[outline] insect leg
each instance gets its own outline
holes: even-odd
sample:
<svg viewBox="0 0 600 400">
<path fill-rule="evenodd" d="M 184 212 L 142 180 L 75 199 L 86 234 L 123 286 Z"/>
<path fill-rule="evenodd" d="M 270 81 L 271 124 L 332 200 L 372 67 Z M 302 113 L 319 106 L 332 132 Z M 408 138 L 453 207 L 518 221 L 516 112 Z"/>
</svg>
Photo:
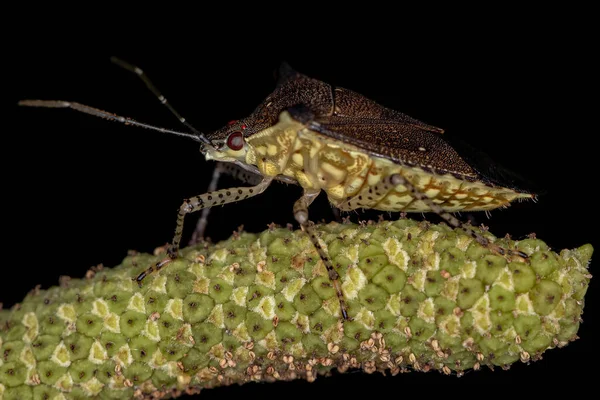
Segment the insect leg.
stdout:
<svg viewBox="0 0 600 400">
<path fill-rule="evenodd" d="M 347 309 L 344 297 L 339 280 L 339 275 L 336 270 L 335 270 L 327 252 L 320 244 L 315 230 L 312 225 L 309 219 L 308 207 L 318 195 L 320 191 L 305 191 L 302 197 L 295 202 L 293 209 L 295 218 L 302 228 L 308 235 L 313 245 L 316 249 L 328 272 L 329 278 L 333 285 L 339 300 L 341 313 L 344 320 L 350 320 L 350 319 L 347 313 Z"/>
<path fill-rule="evenodd" d="M 208 188 L 208 192 L 216 191 L 219 179 L 222 174 L 227 174 L 240 181 L 246 183 L 253 185 L 258 185 L 262 180 L 262 176 L 253 173 L 245 170 L 235 164 L 222 162 L 218 162 L 215 167 L 211 181 Z M 211 208 L 204 208 L 198 221 L 196 227 L 189 244 L 192 245 L 197 243 L 203 240 Z"/>
<path fill-rule="evenodd" d="M 211 208 L 204 208 L 200 217 L 197 223 L 189 244 L 192 245 L 196 244 L 204 239 L 204 234 L 207 224 L 208 216 L 210 213 Z M 221 163 L 218 163 L 213 171 L 213 174 L 210 183 L 208 187 L 208 192 L 214 192 L 217 188 L 218 182 L 222 172 Z"/>
<path fill-rule="evenodd" d="M 249 187 L 241 187 L 217 190 L 200 195 L 184 200 L 179 209 L 174 238 L 168 250 L 168 258 L 162 260 L 138 275 L 135 279 L 140 285 L 143 279 L 152 272 L 158 271 L 173 260 L 177 258 L 183 231 L 184 218 L 187 214 L 218 205 L 222 205 L 242 200 L 260 194 L 268 187 L 272 180 L 271 176 L 263 179 L 261 183 L 255 186 Z"/>
<path fill-rule="evenodd" d="M 517 250 L 506 249 L 491 242 L 482 235 L 475 231 L 468 225 L 462 222 L 433 201 L 425 194 L 420 191 L 405 178 L 399 174 L 393 174 L 386 179 L 393 187 L 401 185 L 407 188 L 413 198 L 421 201 L 427 205 L 431 210 L 437 214 L 449 224 L 453 227 L 462 229 L 480 244 L 501 255 L 510 257 L 515 256 L 525 259 L 529 257 L 524 253 Z"/>
</svg>

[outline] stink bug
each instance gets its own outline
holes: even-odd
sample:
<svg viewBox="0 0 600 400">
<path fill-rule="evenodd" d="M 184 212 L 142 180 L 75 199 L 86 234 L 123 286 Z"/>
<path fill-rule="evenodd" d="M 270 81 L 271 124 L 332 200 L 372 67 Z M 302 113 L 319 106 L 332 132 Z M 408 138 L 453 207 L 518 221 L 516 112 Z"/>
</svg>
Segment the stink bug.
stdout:
<svg viewBox="0 0 600 400">
<path fill-rule="evenodd" d="M 459 211 L 485 211 L 507 206 L 514 200 L 535 198 L 534 194 L 519 187 L 512 175 L 496 166 L 474 161 L 459 152 L 443 138 L 443 130 L 382 106 L 353 91 L 331 85 L 301 74 L 286 64 L 281 65 L 276 89 L 247 117 L 231 123 L 207 135 L 192 128 L 170 105 L 139 68 L 115 59 L 116 63 L 140 76 L 154 93 L 193 133 L 186 133 L 155 127 L 76 103 L 58 101 L 24 100 L 20 105 L 66 108 L 125 123 L 189 137 L 200 143 L 200 151 L 206 158 L 220 163 L 208 192 L 185 200 L 179 208 L 175 233 L 168 250 L 168 257 L 140 274 L 136 279 L 140 284 L 147 275 L 162 268 L 178 257 L 185 215 L 205 209 L 196 231 L 202 236 L 206 222 L 206 212 L 210 207 L 240 201 L 262 193 L 275 180 L 301 185 L 305 193 L 293 205 L 293 216 L 310 238 L 327 270 L 340 302 L 340 314 L 345 320 L 349 319 L 338 275 L 325 249 L 321 247 L 310 222 L 308 208 L 321 191 L 325 192 L 331 204 L 342 211 L 351 211 L 361 208 L 388 211 L 415 212 L 434 212 L 452 226 L 463 229 L 477 241 L 499 254 L 509 257 L 526 258 L 526 254 L 498 246 L 450 214 Z M 216 190 L 216 180 L 222 171 L 231 172 L 252 185 Z"/>
</svg>

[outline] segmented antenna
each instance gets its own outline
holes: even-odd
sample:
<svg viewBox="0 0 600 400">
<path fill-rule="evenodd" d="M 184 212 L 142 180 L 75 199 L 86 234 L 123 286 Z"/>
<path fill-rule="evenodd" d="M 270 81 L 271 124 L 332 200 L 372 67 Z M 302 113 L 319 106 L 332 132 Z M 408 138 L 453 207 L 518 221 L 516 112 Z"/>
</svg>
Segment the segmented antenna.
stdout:
<svg viewBox="0 0 600 400">
<path fill-rule="evenodd" d="M 203 143 L 208 144 L 212 144 L 206 138 L 204 134 L 199 131 L 194 127 L 171 106 L 167 99 L 152 82 L 144 71 L 140 68 L 116 57 L 112 56 L 110 59 L 114 64 L 135 74 L 144 82 L 147 87 L 169 111 L 183 124 L 198 136 Z"/>
<path fill-rule="evenodd" d="M 130 118 L 121 116 L 102 110 L 88 106 L 79 103 L 56 100 L 20 100 L 17 105 L 23 106 L 53 108 L 69 108 L 84 113 L 109 120 L 120 122 L 125 124 L 144 128 L 174 135 L 190 138 L 198 142 L 201 142 L 211 146 L 213 145 L 204 136 L 176 131 L 169 129 L 151 125 L 136 121 Z"/>
</svg>

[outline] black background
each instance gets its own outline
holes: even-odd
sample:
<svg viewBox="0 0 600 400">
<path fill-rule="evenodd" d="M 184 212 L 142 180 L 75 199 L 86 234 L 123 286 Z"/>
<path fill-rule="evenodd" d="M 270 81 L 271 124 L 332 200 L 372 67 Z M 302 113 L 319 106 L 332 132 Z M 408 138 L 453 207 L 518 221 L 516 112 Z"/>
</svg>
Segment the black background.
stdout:
<svg viewBox="0 0 600 400">
<path fill-rule="evenodd" d="M 383 104 L 440 127 L 488 153 L 496 161 L 525 176 L 548 192 L 536 202 L 517 203 L 508 209 L 494 212 L 489 220 L 484 214 L 462 215 L 489 226 L 492 233 L 522 238 L 533 231 L 554 249 L 571 248 L 591 242 L 597 248 L 597 201 L 591 191 L 597 186 L 598 171 L 593 137 L 599 133 L 596 125 L 582 122 L 586 115 L 586 98 L 591 90 L 585 32 L 560 24 L 546 23 L 540 20 L 482 22 L 476 26 L 460 27 L 460 34 L 450 35 L 450 30 L 432 31 L 432 24 L 424 23 L 421 29 L 408 33 L 394 31 L 378 34 L 322 33 L 320 38 L 288 37 L 285 31 L 264 30 L 250 40 L 226 40 L 218 30 L 194 30 L 179 34 L 155 32 L 159 27 L 150 23 L 115 38 L 86 36 L 88 32 L 74 29 L 67 36 L 48 29 L 34 29 L 35 37 L 21 36 L 4 63 L 15 72 L 4 77 L 8 92 L 2 150 L 4 252 L 0 296 L 6 307 L 20 300 L 36 283 L 46 288 L 57 283 L 59 275 L 82 277 L 90 266 L 116 266 L 129 249 L 147 252 L 170 241 L 181 199 L 205 192 L 213 166 L 203 160 L 196 142 L 103 120 L 71 111 L 19 108 L 15 102 L 27 98 L 72 100 L 152 124 L 185 130 L 135 76 L 109 63 L 109 56 L 116 55 L 142 67 L 179 112 L 200 130 L 209 131 L 248 114 L 273 90 L 273 71 L 285 59 L 297 70 L 333 84 L 352 89 Z M 474 371 L 459 379 L 434 373 L 414 373 L 392 377 L 354 373 L 303 383 L 252 384 L 203 392 L 204 400 L 226 395 L 274 398 L 289 389 L 303 397 L 332 392 L 339 396 L 364 392 L 396 391 L 409 385 L 459 389 L 467 385 L 541 384 L 552 381 L 575 382 L 585 368 L 591 366 L 595 349 L 598 286 L 594 278 L 587 296 L 579 340 L 565 348 L 546 352 L 542 361 L 528 365 L 517 364 L 509 371 Z M 263 230 L 269 222 L 293 223 L 292 204 L 301 192 L 297 187 L 274 184 L 261 196 L 213 210 L 207 234 L 215 240 L 224 239 L 241 224 L 249 231 Z M 314 220 L 333 218 L 323 194 L 310 210 Z M 353 215 L 353 221 L 378 216 L 377 212 Z M 195 216 L 187 221 L 187 228 L 194 226 Z M 229 179 L 222 185 L 235 185 Z"/>
</svg>

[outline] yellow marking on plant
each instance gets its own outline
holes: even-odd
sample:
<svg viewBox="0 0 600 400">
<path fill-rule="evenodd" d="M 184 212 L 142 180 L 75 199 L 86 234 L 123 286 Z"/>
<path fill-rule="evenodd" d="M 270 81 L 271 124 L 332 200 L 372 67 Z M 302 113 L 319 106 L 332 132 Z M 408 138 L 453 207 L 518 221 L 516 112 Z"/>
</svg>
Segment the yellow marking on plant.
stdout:
<svg viewBox="0 0 600 400">
<path fill-rule="evenodd" d="M 547 314 L 547 318 L 551 319 L 556 320 L 556 321 L 565 317 L 566 311 L 566 307 L 564 299 L 560 301 L 559 302 L 553 311 L 548 315 Z"/>
<path fill-rule="evenodd" d="M 306 279 L 302 278 L 297 278 L 292 280 L 282 289 L 281 293 L 287 301 L 292 302 L 298 293 L 306 283 Z"/>
<path fill-rule="evenodd" d="M 432 324 L 435 322 L 435 306 L 432 298 L 428 298 L 420 304 L 417 312 L 417 316 L 422 319 L 426 322 Z"/>
<path fill-rule="evenodd" d="M 407 328 L 409 327 L 409 323 L 410 319 L 408 317 L 400 316 L 399 316 L 395 323 L 394 328 L 398 333 L 400 333 L 408 339 L 409 339 L 406 333 L 407 333 Z"/>
<path fill-rule="evenodd" d="M 217 304 L 211 311 L 211 312 L 207 318 L 207 322 L 211 323 L 217 327 L 221 329 L 225 328 L 224 321 L 223 304 Z"/>
<path fill-rule="evenodd" d="M 336 296 L 331 298 L 327 299 L 322 302 L 322 308 L 330 315 L 337 317 L 341 316 L 341 313 L 339 301 Z"/>
<path fill-rule="evenodd" d="M 145 303 L 145 299 L 141 293 L 137 292 L 138 293 L 134 293 L 130 300 L 128 304 L 127 309 L 128 310 L 136 311 L 142 313 L 146 313 Z"/>
<path fill-rule="evenodd" d="M 525 293 L 517 296 L 515 303 L 515 311 L 519 314 L 531 315 L 535 314 L 532 301 L 529 297 L 529 293 Z"/>
<path fill-rule="evenodd" d="M 222 279 L 228 283 L 228 284 L 233 285 L 235 277 L 235 271 L 230 267 L 232 266 L 227 266 L 223 268 L 223 270 L 216 277 Z"/>
<path fill-rule="evenodd" d="M 161 338 L 160 337 L 158 322 L 151 319 L 147 319 L 144 329 L 141 331 L 141 335 L 155 342 L 159 342 Z"/>
<path fill-rule="evenodd" d="M 249 336 L 247 328 L 245 324 L 245 322 L 242 322 L 233 330 L 232 335 L 241 342 L 247 342 L 251 341 L 251 337 Z"/>
<path fill-rule="evenodd" d="M 296 313 L 290 322 L 295 325 L 300 330 L 305 334 L 311 333 L 310 332 L 310 321 L 308 316 L 297 312 Z"/>
<path fill-rule="evenodd" d="M 76 322 L 77 318 L 77 313 L 74 308 L 73 305 L 64 303 L 59 306 L 56 313 L 58 317 L 65 321 L 69 323 L 73 323 Z"/>
<path fill-rule="evenodd" d="M 169 299 L 165 307 L 165 312 L 175 319 L 182 320 L 183 320 L 183 300 L 181 299 Z"/>
<path fill-rule="evenodd" d="M 440 294 L 452 301 L 456 301 L 458 295 L 460 276 L 455 276 L 445 280 L 444 285 Z"/>
<path fill-rule="evenodd" d="M 95 315 L 100 317 L 103 318 L 110 312 L 108 304 L 105 300 L 101 299 L 95 299 L 92 304 L 92 308 L 91 312 Z"/>
<path fill-rule="evenodd" d="M 400 310 L 401 300 L 401 296 L 398 292 L 398 294 L 392 294 L 389 299 L 386 305 L 385 309 L 389 311 L 394 315 L 396 316 L 400 316 L 401 314 Z"/>
<path fill-rule="evenodd" d="M 364 307 L 362 307 L 359 311 L 354 318 L 354 320 L 362 324 L 365 328 L 369 330 L 373 330 L 375 324 L 375 320 L 374 313 Z"/>
<path fill-rule="evenodd" d="M 303 342 L 299 342 L 291 345 L 289 350 L 292 356 L 296 358 L 306 357 L 306 352 L 302 343 Z"/>
<path fill-rule="evenodd" d="M 39 325 L 38 320 L 34 312 L 30 312 L 23 315 L 22 323 L 27 329 L 23 337 L 23 341 L 26 343 L 31 343 L 37 338 L 39 330 Z"/>
<path fill-rule="evenodd" d="M 269 288 L 275 290 L 276 286 L 275 278 L 275 274 L 273 272 L 269 271 L 264 271 L 257 273 L 256 277 L 255 278 L 255 283 Z"/>
<path fill-rule="evenodd" d="M 464 235 L 459 235 L 457 239 L 456 247 L 460 250 L 462 251 L 466 251 L 473 240 L 470 236 Z"/>
<path fill-rule="evenodd" d="M 80 384 L 81 386 L 84 390 L 89 396 L 96 396 L 101 392 L 104 385 L 103 383 L 99 381 L 96 377 L 92 378 L 86 382 Z"/>
<path fill-rule="evenodd" d="M 494 283 L 494 285 L 498 285 L 509 291 L 514 292 L 513 276 L 512 272 L 507 268 L 509 267 L 505 267 L 498 277 Z"/>
<path fill-rule="evenodd" d="M 68 367 L 71 363 L 70 359 L 69 352 L 63 341 L 61 341 L 57 346 L 54 351 L 50 358 L 50 360 L 62 367 Z"/>
<path fill-rule="evenodd" d="M 341 331 L 339 326 L 337 325 L 339 324 L 332 324 L 330 327 L 325 330 L 321 336 L 320 336 L 324 343 L 340 343 L 341 341 L 344 337 L 343 331 Z"/>
<path fill-rule="evenodd" d="M 365 275 L 360 268 L 356 267 L 349 267 L 345 275 L 341 286 L 343 294 L 347 300 L 352 300 L 358 297 L 358 292 L 364 288 L 368 281 Z"/>
<path fill-rule="evenodd" d="M 160 350 L 160 348 L 157 348 L 157 349 L 153 354 L 149 362 L 148 363 L 149 366 L 154 369 L 158 369 L 166 365 L 167 361 L 167 360 Z"/>
<path fill-rule="evenodd" d="M 69 392 L 74 389 L 73 388 L 73 378 L 71 378 L 71 373 L 70 375 L 68 372 L 64 374 L 54 383 L 54 387 L 63 392 Z M 63 397 L 64 399 L 64 394 L 60 393 Z"/>
<path fill-rule="evenodd" d="M 477 270 L 477 265 L 475 261 L 466 261 L 460 269 L 461 276 L 466 279 L 471 279 L 475 277 Z"/>
<path fill-rule="evenodd" d="M 240 287 L 237 287 L 232 290 L 232 293 L 230 297 L 230 300 L 234 301 L 235 304 L 242 307 L 245 307 L 248 290 L 248 286 L 244 286 Z"/>
<path fill-rule="evenodd" d="M 165 294 L 167 293 L 166 288 L 167 277 L 163 275 L 159 275 L 154 278 L 154 280 L 150 283 L 149 288 L 150 290 L 154 290 L 158 293 Z"/>
<path fill-rule="evenodd" d="M 486 293 L 478 299 L 470 310 L 473 316 L 474 321 L 474 325 L 480 334 L 485 334 L 489 332 L 491 327 L 490 310 L 491 312 L 489 297 L 488 293 Z"/>
<path fill-rule="evenodd" d="M 226 349 L 222 343 L 218 343 L 218 344 L 213 345 L 208 352 L 208 353 L 211 357 L 212 358 L 217 360 L 225 358 Z"/>
<path fill-rule="evenodd" d="M 413 277 L 412 286 L 419 291 L 423 292 L 424 290 L 426 278 L 427 270 L 425 269 L 420 269 L 414 273 L 412 277 Z"/>
<path fill-rule="evenodd" d="M 440 327 L 444 332 L 446 334 L 453 337 L 460 337 L 461 333 L 461 325 L 459 317 L 453 314 L 446 317 L 440 321 Z"/>
<path fill-rule="evenodd" d="M 402 245 L 400 241 L 394 237 L 388 237 L 383 243 L 383 248 L 385 253 L 388 257 L 389 262 L 394 265 L 398 266 L 401 270 L 406 271 L 408 266 L 409 258 L 408 253 L 402 249 Z"/>
<path fill-rule="evenodd" d="M 109 314 L 105 316 L 103 321 L 104 321 L 103 327 L 108 330 L 115 333 L 120 333 L 120 317 L 115 313 L 109 313 Z"/>
<path fill-rule="evenodd" d="M 108 355 L 106 350 L 102 344 L 97 340 L 95 340 L 91 347 L 88 359 L 91 362 L 98 365 L 102 364 L 108 359 Z"/>
<path fill-rule="evenodd" d="M 341 253 L 345 256 L 345 257 L 349 259 L 352 263 L 356 265 L 358 263 L 359 259 L 359 245 L 357 244 L 352 246 L 348 246 L 347 250 Z"/>
<path fill-rule="evenodd" d="M 251 310 L 257 313 L 262 317 L 267 320 L 271 320 L 275 317 L 276 303 L 273 295 L 269 295 L 261 298 L 257 306 Z"/>
<path fill-rule="evenodd" d="M 193 291 L 196 293 L 207 294 L 209 293 L 209 289 L 210 279 L 209 279 L 205 277 L 199 277 L 194 283 L 193 287 Z"/>
<path fill-rule="evenodd" d="M 228 250 L 224 248 L 214 251 L 209 257 L 209 261 L 215 260 L 221 263 L 225 263 L 228 254 Z"/>
<path fill-rule="evenodd" d="M 271 330 L 262 340 L 258 341 L 258 344 L 263 347 L 269 351 L 273 351 L 278 349 L 279 345 L 277 338 L 277 336 L 275 330 Z"/>
<path fill-rule="evenodd" d="M 130 348 L 128 344 L 125 344 L 119 348 L 113 358 L 114 361 L 119 364 L 123 367 L 129 366 L 134 360 L 133 359 Z"/>
<path fill-rule="evenodd" d="M 19 356 L 19 360 L 25 365 L 30 368 L 35 366 L 36 364 L 36 359 L 34 355 L 31 347 L 27 346 L 25 346 L 22 350 Z"/>
</svg>

